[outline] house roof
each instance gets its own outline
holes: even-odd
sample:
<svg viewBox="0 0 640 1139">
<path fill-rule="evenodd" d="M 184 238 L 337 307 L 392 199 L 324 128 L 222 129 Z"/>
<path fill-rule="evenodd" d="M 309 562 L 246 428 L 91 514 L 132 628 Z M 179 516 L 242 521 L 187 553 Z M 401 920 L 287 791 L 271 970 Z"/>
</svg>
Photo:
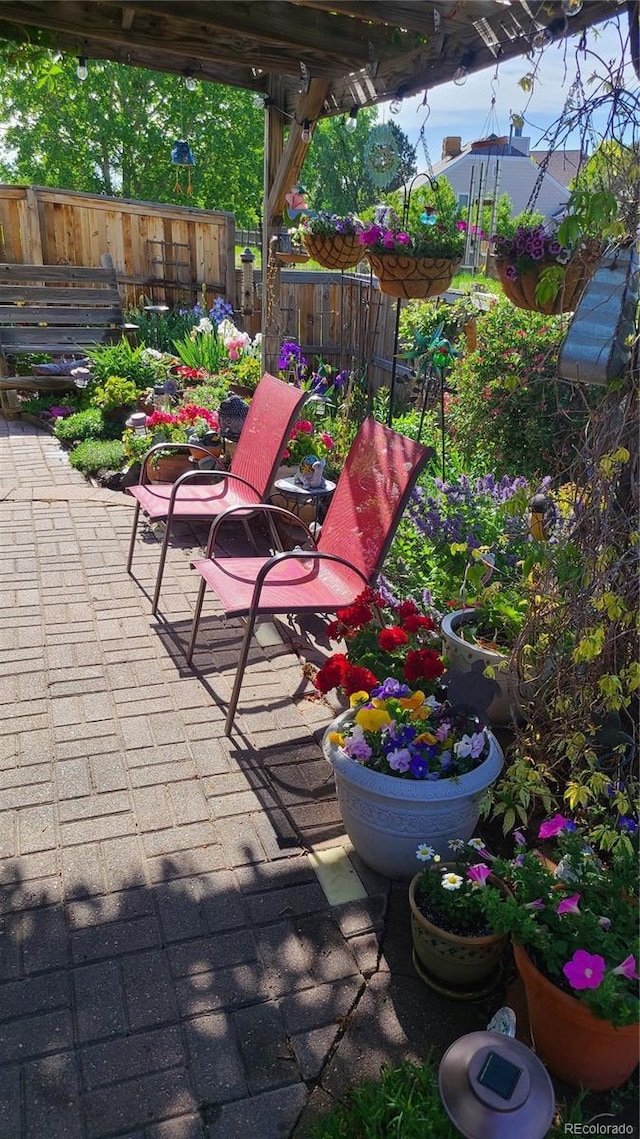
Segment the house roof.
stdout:
<svg viewBox="0 0 640 1139">
<path fill-rule="evenodd" d="M 88 0 L 4 0 L 0 5 L 0 37 L 36 44 L 82 56 L 112 60 L 178 74 L 192 73 L 195 77 L 269 94 L 286 113 L 293 115 L 313 79 L 322 83 L 322 98 L 315 119 L 393 98 L 407 96 L 448 81 L 461 65 L 474 72 L 531 51 L 531 39 L 545 27 L 558 39 L 624 11 L 617 0 L 591 0 L 568 19 L 559 0 L 532 3 L 526 0 L 313 0 Z"/>
<path fill-rule="evenodd" d="M 546 172 L 562 185 L 568 188 L 570 183 L 577 173 L 586 156 L 579 150 L 560 150 L 556 151 L 530 151 L 530 157 L 539 165 L 546 161 Z"/>
</svg>

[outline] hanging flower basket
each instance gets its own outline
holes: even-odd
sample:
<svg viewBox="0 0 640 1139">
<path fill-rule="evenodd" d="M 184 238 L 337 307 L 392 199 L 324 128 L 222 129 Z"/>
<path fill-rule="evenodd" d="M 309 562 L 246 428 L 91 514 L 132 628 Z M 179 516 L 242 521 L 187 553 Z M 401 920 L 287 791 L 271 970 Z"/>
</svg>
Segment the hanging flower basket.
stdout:
<svg viewBox="0 0 640 1139">
<path fill-rule="evenodd" d="M 599 242 L 591 241 L 573 255 L 564 268 L 563 282 L 555 298 L 543 303 L 537 302 L 536 291 L 542 271 L 559 265 L 555 258 L 542 258 L 532 267 L 520 272 L 508 259 L 495 258 L 495 267 L 505 296 L 516 306 L 523 309 L 549 315 L 556 315 L 576 309 L 580 298 L 600 259 L 601 247 Z"/>
<path fill-rule="evenodd" d="M 373 271 L 378 279 L 381 292 L 392 297 L 407 299 L 423 299 L 439 295 L 448 289 L 461 259 L 417 257 L 395 253 L 379 254 L 367 250 L 366 256 Z"/>
<path fill-rule="evenodd" d="M 363 258 L 363 248 L 358 239 L 358 235 L 338 233 L 327 235 L 305 233 L 302 238 L 308 253 L 312 259 L 322 266 L 328 269 L 343 271 L 353 267 Z"/>
</svg>

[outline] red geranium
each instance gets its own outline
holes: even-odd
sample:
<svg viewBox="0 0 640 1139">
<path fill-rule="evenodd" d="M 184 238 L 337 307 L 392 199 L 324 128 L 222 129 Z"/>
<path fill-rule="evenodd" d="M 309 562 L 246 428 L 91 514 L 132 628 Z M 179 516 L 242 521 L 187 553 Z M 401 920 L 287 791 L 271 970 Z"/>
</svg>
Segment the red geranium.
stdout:
<svg viewBox="0 0 640 1139">
<path fill-rule="evenodd" d="M 408 633 L 412 633 L 416 632 L 420 629 L 425 629 L 431 631 L 435 630 L 436 626 L 432 619 L 426 616 L 417 613 L 411 614 L 404 619 L 403 623 L 403 627 Z"/>
<path fill-rule="evenodd" d="M 325 694 L 335 687 L 338 687 L 342 685 L 347 672 L 350 667 L 345 654 L 333 654 L 325 663 L 316 675 L 313 682 L 315 687 L 322 693 Z"/>
<path fill-rule="evenodd" d="M 371 693 L 372 689 L 378 686 L 380 681 L 370 670 L 362 666 L 353 665 L 349 667 L 342 683 L 346 695 L 349 697 L 355 692 L 364 691 Z"/>
<path fill-rule="evenodd" d="M 400 603 L 400 604 L 396 609 L 397 616 L 400 621 L 404 621 L 408 617 L 419 614 L 419 610 L 415 602 L 410 599 L 408 599 Z"/>
<path fill-rule="evenodd" d="M 386 651 L 391 651 L 400 646 L 408 643 L 409 638 L 406 632 L 398 626 L 392 626 L 381 630 L 378 636 L 378 641 L 380 648 Z"/>
<path fill-rule="evenodd" d="M 445 670 L 444 664 L 438 653 L 429 649 L 408 650 L 403 672 L 407 682 L 411 684 L 421 680 L 434 680 L 441 676 Z"/>
</svg>

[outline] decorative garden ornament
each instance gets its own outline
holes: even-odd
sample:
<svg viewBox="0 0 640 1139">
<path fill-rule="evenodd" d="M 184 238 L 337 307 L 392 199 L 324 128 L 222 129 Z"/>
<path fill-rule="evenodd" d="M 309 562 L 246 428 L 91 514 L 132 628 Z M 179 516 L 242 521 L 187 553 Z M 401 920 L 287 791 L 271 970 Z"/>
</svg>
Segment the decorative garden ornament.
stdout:
<svg viewBox="0 0 640 1139">
<path fill-rule="evenodd" d="M 320 459 L 313 455 L 307 455 L 301 462 L 298 469 L 297 480 L 306 489 L 317 489 L 321 487 L 323 483 L 323 474 L 326 463 L 326 459 Z"/>
<path fill-rule="evenodd" d="M 187 169 L 187 182 L 186 191 L 187 195 L 192 195 L 191 168 L 195 167 L 195 159 L 188 142 L 184 140 L 177 140 L 173 145 L 171 149 L 171 163 L 178 168 L 183 167 Z M 182 193 L 183 189 L 180 180 L 179 171 L 177 168 L 176 173 L 176 180 L 174 186 L 174 193 Z"/>
</svg>

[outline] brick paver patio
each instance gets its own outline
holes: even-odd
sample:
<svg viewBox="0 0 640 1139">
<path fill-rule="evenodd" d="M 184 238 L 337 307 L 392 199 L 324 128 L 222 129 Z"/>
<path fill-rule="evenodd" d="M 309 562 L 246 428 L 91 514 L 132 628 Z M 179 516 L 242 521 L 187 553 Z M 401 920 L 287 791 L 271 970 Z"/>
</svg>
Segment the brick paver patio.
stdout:
<svg viewBox="0 0 640 1139">
<path fill-rule="evenodd" d="M 1 615 L 0 824 L 0 1139 L 102 1139 L 119 1136 L 153 1139 L 289 1135 L 332 1048 L 378 961 L 374 930 L 382 928 L 387 884 L 370 876 L 371 899 L 331 907 L 305 854 L 306 845 L 336 843 L 342 831 L 332 783 L 314 733 L 331 719 L 330 709 L 311 700 L 300 659 L 285 642 L 253 649 L 236 732 L 230 741 L 223 734 L 224 709 L 215 696 L 227 697 L 240 625 L 205 620 L 193 676 L 183 654 L 196 588 L 185 549 L 171 549 L 163 593 L 164 623 L 151 617 L 148 597 L 159 549 L 153 535 L 138 544 L 134 566 L 140 585 L 123 571 L 132 509 L 126 496 L 93 487 L 71 468 L 54 438 L 23 422 L 0 420 Z"/>
</svg>

